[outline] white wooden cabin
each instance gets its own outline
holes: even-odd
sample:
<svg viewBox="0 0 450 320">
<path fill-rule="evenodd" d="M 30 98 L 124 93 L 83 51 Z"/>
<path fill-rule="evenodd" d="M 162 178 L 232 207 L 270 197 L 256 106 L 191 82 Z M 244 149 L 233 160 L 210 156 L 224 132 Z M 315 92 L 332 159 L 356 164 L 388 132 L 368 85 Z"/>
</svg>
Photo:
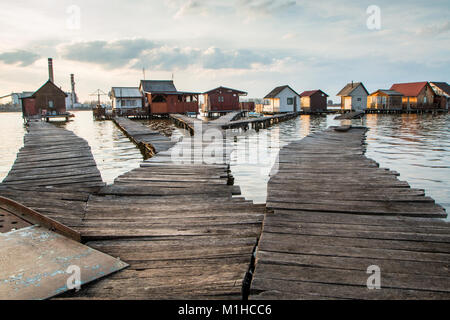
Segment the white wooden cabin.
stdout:
<svg viewBox="0 0 450 320">
<path fill-rule="evenodd" d="M 362 82 L 351 82 L 346 85 L 337 95 L 341 97 L 341 109 L 345 111 L 362 111 L 367 109 L 367 98 L 369 94 L 367 90 L 364 86 Z"/>
<path fill-rule="evenodd" d="M 278 113 L 297 112 L 301 111 L 300 95 L 295 91 L 287 85 L 283 85 L 275 88 L 268 94 L 264 97 L 263 113 Z"/>
<path fill-rule="evenodd" d="M 113 87 L 110 92 L 109 95 L 111 99 L 112 103 L 112 108 L 117 114 L 126 113 L 133 110 L 136 111 L 142 111 L 143 102 L 143 98 L 141 93 L 138 87 Z"/>
</svg>

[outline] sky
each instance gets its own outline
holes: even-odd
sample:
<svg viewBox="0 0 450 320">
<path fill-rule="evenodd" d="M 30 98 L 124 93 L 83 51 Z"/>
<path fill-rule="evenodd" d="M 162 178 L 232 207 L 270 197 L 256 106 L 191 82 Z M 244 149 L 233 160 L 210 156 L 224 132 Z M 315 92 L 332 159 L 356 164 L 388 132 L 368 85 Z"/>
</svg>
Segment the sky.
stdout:
<svg viewBox="0 0 450 320">
<path fill-rule="evenodd" d="M 94 99 L 89 95 L 97 89 L 107 92 L 114 86 L 138 86 L 145 68 L 146 79 L 174 79 L 177 90 L 203 92 L 221 85 L 247 91 L 249 98 L 261 98 L 277 86 L 288 84 L 299 93 L 306 90 L 321 89 L 330 95 L 330 99 L 339 102 L 336 93 L 350 81 L 362 81 L 369 92 L 386 88 L 397 82 L 430 81 L 449 81 L 450 67 L 450 0 L 417 1 L 373 0 L 368 1 L 237 0 L 223 1 L 209 0 L 108 0 L 10 1 L 0 0 L 0 96 L 15 92 L 36 90 L 48 79 L 47 58 L 53 56 L 55 83 L 70 92 L 70 74 L 75 73 L 76 91 L 81 101 Z"/>
</svg>

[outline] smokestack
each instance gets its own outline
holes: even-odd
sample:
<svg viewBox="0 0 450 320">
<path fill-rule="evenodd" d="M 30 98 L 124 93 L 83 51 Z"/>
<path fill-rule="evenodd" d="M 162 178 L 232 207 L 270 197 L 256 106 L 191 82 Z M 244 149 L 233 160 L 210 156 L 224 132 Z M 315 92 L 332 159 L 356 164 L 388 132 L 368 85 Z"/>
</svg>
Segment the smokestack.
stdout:
<svg viewBox="0 0 450 320">
<path fill-rule="evenodd" d="M 71 84 L 71 98 L 72 108 L 76 102 L 75 86 L 74 75 L 75 74 L 70 74 Z"/>
<path fill-rule="evenodd" d="M 54 82 L 53 67 L 53 62 L 52 58 L 48 58 L 48 64 L 49 80 L 52 82 Z"/>
<path fill-rule="evenodd" d="M 354 83 L 352 79 L 351 86 L 353 88 Z"/>
<path fill-rule="evenodd" d="M 74 74 L 72 74 L 70 75 L 71 83 L 71 88 L 73 94 L 75 91 L 75 87 Z"/>
</svg>

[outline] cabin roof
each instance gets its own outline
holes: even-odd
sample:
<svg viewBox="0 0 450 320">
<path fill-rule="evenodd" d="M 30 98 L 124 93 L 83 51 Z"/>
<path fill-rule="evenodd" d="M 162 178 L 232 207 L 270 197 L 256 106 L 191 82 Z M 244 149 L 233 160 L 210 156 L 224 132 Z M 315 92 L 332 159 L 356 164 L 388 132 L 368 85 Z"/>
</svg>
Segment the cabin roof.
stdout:
<svg viewBox="0 0 450 320">
<path fill-rule="evenodd" d="M 322 90 L 318 89 L 319 90 L 313 90 L 305 91 L 300 94 L 300 97 L 309 97 L 315 94 L 320 92 L 324 94 L 324 95 L 328 97 L 328 95 L 324 92 Z"/>
<path fill-rule="evenodd" d="M 446 82 L 430 82 L 433 84 L 444 92 L 448 95 L 450 95 L 450 85 Z"/>
<path fill-rule="evenodd" d="M 165 92 L 156 92 L 157 94 L 172 95 L 197 95 L 202 94 L 198 92 L 182 91 L 167 91 Z M 151 93 L 150 91 L 149 93 Z M 154 91 L 153 93 L 155 93 Z"/>
<path fill-rule="evenodd" d="M 211 92 L 215 91 L 219 89 L 229 90 L 240 95 L 247 95 L 247 92 L 242 91 L 235 89 L 230 88 L 222 86 L 219 86 L 219 87 L 212 89 L 208 91 L 204 92 L 204 94 L 207 94 Z"/>
<path fill-rule="evenodd" d="M 141 87 L 143 91 L 153 93 L 155 93 L 176 92 L 177 90 L 172 80 L 141 80 Z"/>
<path fill-rule="evenodd" d="M 38 89 L 33 93 L 30 95 L 25 95 L 21 97 L 20 98 L 20 99 L 35 98 L 37 93 L 45 86 L 49 83 L 49 84 L 55 88 L 66 97 L 68 96 L 62 89 L 57 86 L 50 80 L 48 80 Z"/>
<path fill-rule="evenodd" d="M 376 91 L 371 94 L 371 95 L 375 94 L 379 92 L 381 92 L 387 95 L 392 96 L 403 96 L 403 94 L 399 92 L 394 90 L 380 89 Z"/>
<path fill-rule="evenodd" d="M 360 86 L 362 86 L 368 95 L 369 93 L 365 87 L 364 86 L 362 82 L 351 82 L 353 83 L 349 83 L 336 95 L 339 96 L 349 96 L 354 90 Z"/>
<path fill-rule="evenodd" d="M 138 98 L 142 97 L 142 95 L 138 87 L 112 87 L 112 88 L 111 92 L 114 97 L 119 98 L 127 97 L 128 98 Z"/>
<path fill-rule="evenodd" d="M 423 82 L 399 83 L 395 84 L 390 88 L 390 90 L 394 90 L 399 92 L 403 94 L 405 96 L 410 96 L 408 97 L 414 96 L 418 96 L 421 91 L 421 90 L 429 83 L 425 81 Z"/>
<path fill-rule="evenodd" d="M 281 93 L 284 89 L 288 88 L 294 92 L 295 94 L 299 95 L 298 93 L 289 86 L 288 85 L 285 85 L 274 88 L 269 94 L 268 94 L 263 98 L 265 99 L 272 98 L 276 98 L 277 95 Z"/>
</svg>

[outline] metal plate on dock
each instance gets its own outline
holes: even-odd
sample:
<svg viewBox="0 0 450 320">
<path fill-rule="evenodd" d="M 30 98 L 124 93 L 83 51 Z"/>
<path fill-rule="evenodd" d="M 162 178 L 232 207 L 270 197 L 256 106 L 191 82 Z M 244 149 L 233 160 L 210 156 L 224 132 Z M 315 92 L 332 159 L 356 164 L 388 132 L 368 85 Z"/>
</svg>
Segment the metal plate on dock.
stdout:
<svg viewBox="0 0 450 320">
<path fill-rule="evenodd" d="M 22 228 L 31 226 L 32 224 L 25 220 L 0 207 L 0 233 L 5 233 L 15 229 L 20 229 Z"/>
<path fill-rule="evenodd" d="M 71 285 L 78 284 L 76 275 L 78 270 L 81 288 L 87 283 L 127 267 L 127 264 L 117 259 L 74 241 L 64 236 L 39 226 L 32 226 L 7 233 L 0 234 L 0 299 L 16 299 L 20 300 L 31 299 L 46 299 L 70 290 Z"/>
</svg>

